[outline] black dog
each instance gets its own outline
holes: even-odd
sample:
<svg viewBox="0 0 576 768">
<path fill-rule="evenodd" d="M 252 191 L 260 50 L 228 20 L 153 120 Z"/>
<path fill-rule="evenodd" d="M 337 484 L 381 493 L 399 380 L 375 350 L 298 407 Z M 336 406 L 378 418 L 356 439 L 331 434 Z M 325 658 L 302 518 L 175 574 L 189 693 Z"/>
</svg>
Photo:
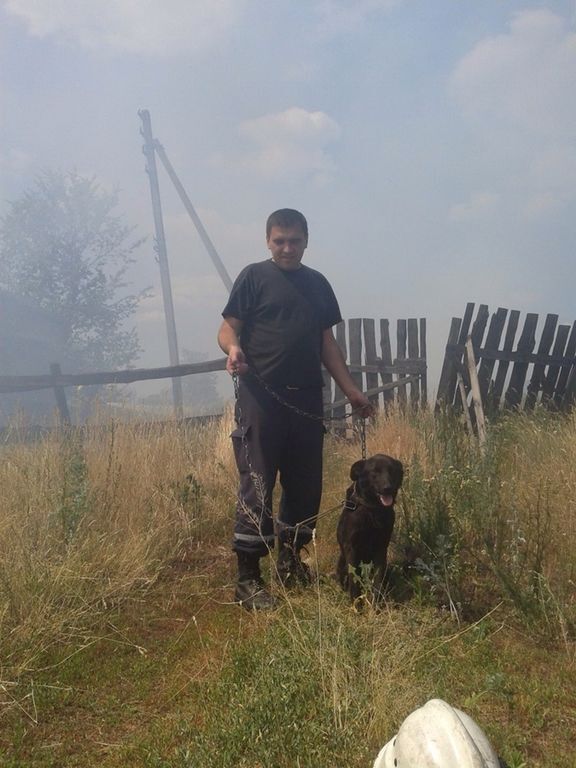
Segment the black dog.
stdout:
<svg viewBox="0 0 576 768">
<path fill-rule="evenodd" d="M 371 577 L 375 599 L 379 600 L 383 593 L 387 563 L 387 553 L 395 520 L 394 503 L 403 479 L 403 467 L 401 462 L 385 454 L 376 454 L 369 459 L 356 461 L 351 467 L 350 476 L 354 483 L 347 489 L 345 501 L 337 529 L 337 538 L 341 552 L 337 566 L 337 575 L 341 585 L 354 602 L 362 593 L 362 564 L 370 565 L 374 568 Z"/>
</svg>

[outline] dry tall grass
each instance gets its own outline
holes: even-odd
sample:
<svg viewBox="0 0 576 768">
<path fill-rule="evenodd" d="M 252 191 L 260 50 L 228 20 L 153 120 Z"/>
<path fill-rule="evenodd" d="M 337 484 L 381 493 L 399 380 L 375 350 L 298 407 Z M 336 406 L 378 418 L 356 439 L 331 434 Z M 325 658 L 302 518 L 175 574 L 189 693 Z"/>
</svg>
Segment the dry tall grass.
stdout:
<svg viewBox="0 0 576 768">
<path fill-rule="evenodd" d="M 197 427 L 186 427 L 108 423 L 89 426 L 83 435 L 59 432 L 36 443 L 4 446 L 0 454 L 0 486 L 3 490 L 0 517 L 0 635 L 3 639 L 3 666 L 13 667 L 11 674 L 35 666 L 38 656 L 55 644 L 75 640 L 98 623 L 98 617 L 136 591 L 152 586 L 168 565 L 187 556 L 202 539 L 225 525 L 233 507 L 235 492 L 235 469 L 229 446 L 231 413 L 219 422 Z"/>
<path fill-rule="evenodd" d="M 0 486 L 3 495 L 0 516 L 0 634 L 3 640 L 3 665 L 14 673 L 36 666 L 44 650 L 85 635 L 111 607 L 154 584 L 170 564 L 185 559 L 196 547 L 228 543 L 236 491 L 236 475 L 229 438 L 233 418 L 230 410 L 221 421 L 193 428 L 113 423 L 90 426 L 82 435 L 59 433 L 32 444 L 5 445 L 0 452 Z M 416 590 L 432 592 L 460 617 L 476 601 L 478 615 L 500 599 L 508 599 L 567 640 L 574 620 L 576 515 L 576 416 L 515 415 L 492 427 L 487 454 L 482 455 L 457 423 L 425 413 L 409 418 L 394 412 L 367 430 L 368 455 L 379 450 L 402 458 L 408 471 L 398 513 L 395 550 L 400 558 L 411 552 Z M 350 463 L 359 457 L 359 444 L 331 438 L 327 442 L 323 509 L 338 505 L 345 491 Z M 317 556 L 321 571 L 333 568 L 336 512 L 320 519 Z"/>
</svg>

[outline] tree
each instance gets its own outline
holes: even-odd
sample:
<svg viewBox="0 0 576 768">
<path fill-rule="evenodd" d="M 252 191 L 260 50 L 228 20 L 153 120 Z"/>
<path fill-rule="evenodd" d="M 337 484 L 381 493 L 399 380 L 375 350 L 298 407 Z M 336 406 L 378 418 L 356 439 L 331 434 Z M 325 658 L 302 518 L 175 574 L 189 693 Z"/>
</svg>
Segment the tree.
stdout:
<svg viewBox="0 0 576 768">
<path fill-rule="evenodd" d="M 2 219 L 0 234 L 0 287 L 17 297 L 32 301 L 40 308 L 50 313 L 58 323 L 64 338 L 66 356 L 62 363 L 70 370 L 100 370 L 127 366 L 138 357 L 140 350 L 136 330 L 123 327 L 144 294 L 124 294 L 126 269 L 134 262 L 133 254 L 143 241 L 133 237 L 134 230 L 113 212 L 118 203 L 116 195 L 102 190 L 93 178 L 83 178 L 75 172 L 45 171 L 36 178 L 34 185 L 17 200 L 10 203 L 9 211 Z"/>
</svg>

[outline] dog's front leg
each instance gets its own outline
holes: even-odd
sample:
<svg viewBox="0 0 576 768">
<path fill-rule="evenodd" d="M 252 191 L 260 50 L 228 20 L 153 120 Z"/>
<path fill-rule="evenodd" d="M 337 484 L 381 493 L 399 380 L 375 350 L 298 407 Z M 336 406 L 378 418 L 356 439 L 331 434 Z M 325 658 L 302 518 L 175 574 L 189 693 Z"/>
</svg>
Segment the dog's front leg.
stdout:
<svg viewBox="0 0 576 768">
<path fill-rule="evenodd" d="M 357 551 L 350 543 L 345 544 L 341 555 L 342 571 L 344 575 L 343 581 L 341 582 L 343 587 L 348 593 L 353 603 L 363 593 L 362 584 L 361 562 Z"/>
<path fill-rule="evenodd" d="M 336 570 L 337 577 L 340 584 L 343 590 L 346 591 L 348 590 L 348 585 L 349 575 L 346 560 L 345 554 L 341 552 L 337 563 Z"/>
<path fill-rule="evenodd" d="M 375 604 L 381 604 L 384 600 L 387 587 L 387 563 L 385 561 L 376 567 L 373 584 L 373 598 Z"/>
<path fill-rule="evenodd" d="M 356 565 L 358 566 L 349 565 L 348 582 L 348 591 L 350 598 L 353 603 L 363 594 L 362 575 L 360 564 Z"/>
</svg>

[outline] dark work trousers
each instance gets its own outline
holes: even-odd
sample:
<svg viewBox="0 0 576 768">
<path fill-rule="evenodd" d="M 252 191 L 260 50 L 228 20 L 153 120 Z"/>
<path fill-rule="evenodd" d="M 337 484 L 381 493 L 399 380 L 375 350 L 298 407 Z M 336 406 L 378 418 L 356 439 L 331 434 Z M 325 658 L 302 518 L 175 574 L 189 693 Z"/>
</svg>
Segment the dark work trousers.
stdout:
<svg viewBox="0 0 576 768">
<path fill-rule="evenodd" d="M 279 402 L 255 379 L 239 378 L 235 415 L 237 426 L 231 435 L 240 479 L 233 544 L 233 550 L 265 556 L 274 546 L 275 534 L 280 542 L 299 548 L 311 540 L 321 500 L 322 486 L 322 457 L 324 426 L 320 419 L 312 419 L 297 413 Z M 323 411 L 322 388 L 308 389 L 274 388 L 281 399 L 305 412 L 321 417 Z M 278 517 L 275 527 L 272 515 L 273 491 L 278 474 L 282 490 Z"/>
</svg>

